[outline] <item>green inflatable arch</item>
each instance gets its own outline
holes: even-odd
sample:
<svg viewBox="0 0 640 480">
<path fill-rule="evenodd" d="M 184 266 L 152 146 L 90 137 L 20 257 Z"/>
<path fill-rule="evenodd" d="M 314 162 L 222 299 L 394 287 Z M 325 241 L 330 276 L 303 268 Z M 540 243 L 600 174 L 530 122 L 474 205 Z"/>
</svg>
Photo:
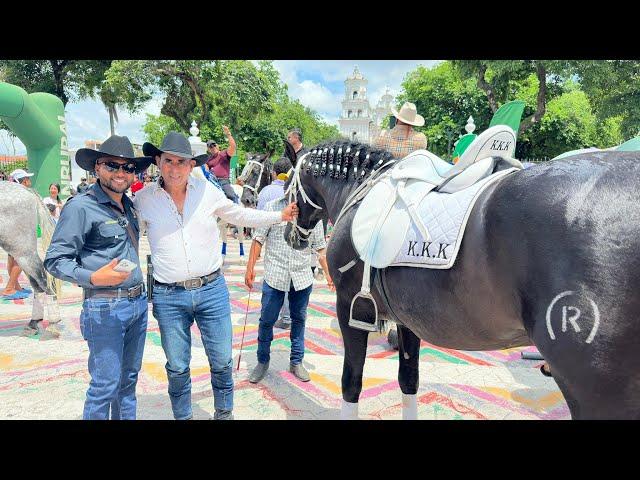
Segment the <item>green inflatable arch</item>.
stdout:
<svg viewBox="0 0 640 480">
<path fill-rule="evenodd" d="M 41 196 L 48 196 L 50 183 L 58 183 L 61 187 L 60 197 L 65 198 L 70 195 L 71 173 L 71 166 L 68 148 L 64 106 L 61 100 L 56 96 L 46 93 L 35 93 L 29 94 L 20 87 L 6 83 L 0 81 L 0 117 L 25 146 L 27 150 L 28 164 L 29 170 L 35 173 L 33 180 L 33 186 Z"/>
</svg>

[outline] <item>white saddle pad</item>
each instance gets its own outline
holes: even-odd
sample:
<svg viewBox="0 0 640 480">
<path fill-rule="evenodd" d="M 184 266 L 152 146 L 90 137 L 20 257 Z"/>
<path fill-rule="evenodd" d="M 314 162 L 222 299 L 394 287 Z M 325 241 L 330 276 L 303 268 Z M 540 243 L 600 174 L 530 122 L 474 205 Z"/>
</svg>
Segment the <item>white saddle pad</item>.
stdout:
<svg viewBox="0 0 640 480">
<path fill-rule="evenodd" d="M 418 212 L 431 237 L 431 241 L 425 241 L 419 230 L 412 222 L 406 232 L 402 246 L 396 254 L 389 266 L 408 266 L 437 269 L 448 269 L 453 266 L 460 248 L 466 225 L 474 205 L 482 192 L 490 185 L 507 175 L 519 169 L 513 168 L 494 173 L 465 189 L 451 194 L 436 192 L 429 193 L 418 206 Z M 393 222 L 394 218 L 389 219 Z"/>
</svg>

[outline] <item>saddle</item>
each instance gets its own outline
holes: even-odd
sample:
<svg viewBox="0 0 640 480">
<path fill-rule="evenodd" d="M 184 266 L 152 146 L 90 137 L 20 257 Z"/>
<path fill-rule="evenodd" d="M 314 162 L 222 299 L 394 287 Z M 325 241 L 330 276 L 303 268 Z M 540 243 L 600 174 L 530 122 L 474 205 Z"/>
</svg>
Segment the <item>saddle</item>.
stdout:
<svg viewBox="0 0 640 480">
<path fill-rule="evenodd" d="M 377 179 L 366 193 L 354 217 L 351 228 L 352 243 L 365 265 L 361 291 L 352 299 L 349 326 L 375 332 L 380 328 L 377 316 L 377 306 L 370 292 L 370 267 L 381 269 L 390 266 L 396 258 L 412 225 L 418 230 L 424 242 L 430 242 L 432 237 L 419 210 L 428 195 L 444 194 L 453 196 L 470 188 L 499 171 L 522 169 L 522 163 L 512 158 L 515 151 L 515 133 L 509 126 L 499 125 L 488 129 L 477 137 L 460 158 L 455 166 L 441 159 L 437 155 L 425 150 L 414 151 Z M 364 298 L 373 302 L 375 310 L 375 322 L 371 324 L 353 318 L 353 307 L 357 298 Z M 477 198 L 480 188 L 475 188 L 468 197 Z M 342 267 L 345 272 L 355 261 Z"/>
</svg>

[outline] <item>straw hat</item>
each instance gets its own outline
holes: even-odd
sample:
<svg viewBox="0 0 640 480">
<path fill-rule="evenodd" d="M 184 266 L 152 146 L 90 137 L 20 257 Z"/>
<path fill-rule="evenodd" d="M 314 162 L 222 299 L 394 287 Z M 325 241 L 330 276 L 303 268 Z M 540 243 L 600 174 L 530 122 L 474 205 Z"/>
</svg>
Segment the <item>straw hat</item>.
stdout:
<svg viewBox="0 0 640 480">
<path fill-rule="evenodd" d="M 391 108 L 392 113 L 396 118 L 404 123 L 414 126 L 423 126 L 425 122 L 424 118 L 421 115 L 417 114 L 417 110 L 415 104 L 409 102 L 405 102 L 402 106 L 398 112 L 393 108 Z"/>
</svg>

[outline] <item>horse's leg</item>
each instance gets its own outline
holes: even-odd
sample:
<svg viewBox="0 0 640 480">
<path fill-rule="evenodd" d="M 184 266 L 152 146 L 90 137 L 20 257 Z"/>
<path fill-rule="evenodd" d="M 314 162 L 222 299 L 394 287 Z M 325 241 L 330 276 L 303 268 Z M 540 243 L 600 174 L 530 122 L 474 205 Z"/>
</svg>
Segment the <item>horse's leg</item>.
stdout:
<svg viewBox="0 0 640 480">
<path fill-rule="evenodd" d="M 41 323 L 44 317 L 44 298 L 47 286 L 46 283 L 46 276 L 42 262 L 36 254 L 28 256 L 20 256 L 16 259 L 20 267 L 24 272 L 28 279 L 34 291 L 33 295 L 32 318 L 23 330 L 23 335 L 29 336 L 38 334 Z"/>
<path fill-rule="evenodd" d="M 60 322 L 61 318 L 58 304 L 53 291 L 49 289 L 43 264 L 38 255 L 34 253 L 28 256 L 21 256 L 18 261 L 24 272 L 27 276 L 34 290 L 34 295 L 32 311 L 32 319 L 26 327 L 24 333 L 29 334 L 37 333 L 38 328 L 44 317 L 44 304 L 47 307 L 49 326 L 47 330 L 55 337 L 59 336 L 59 332 L 51 325 Z"/>
<path fill-rule="evenodd" d="M 336 309 L 344 345 L 344 356 L 342 380 L 342 395 L 343 399 L 340 418 L 344 420 L 354 419 L 358 419 L 358 401 L 362 388 L 362 384 L 363 370 L 366 356 L 368 332 L 352 328 L 348 326 L 350 305 L 349 301 L 338 298 L 336 305 Z"/>
<path fill-rule="evenodd" d="M 401 325 L 397 325 L 399 353 L 399 366 L 398 379 L 402 394 L 402 416 L 403 420 L 417 420 L 417 393 L 419 382 L 419 357 L 420 339 L 409 329 Z"/>
</svg>

